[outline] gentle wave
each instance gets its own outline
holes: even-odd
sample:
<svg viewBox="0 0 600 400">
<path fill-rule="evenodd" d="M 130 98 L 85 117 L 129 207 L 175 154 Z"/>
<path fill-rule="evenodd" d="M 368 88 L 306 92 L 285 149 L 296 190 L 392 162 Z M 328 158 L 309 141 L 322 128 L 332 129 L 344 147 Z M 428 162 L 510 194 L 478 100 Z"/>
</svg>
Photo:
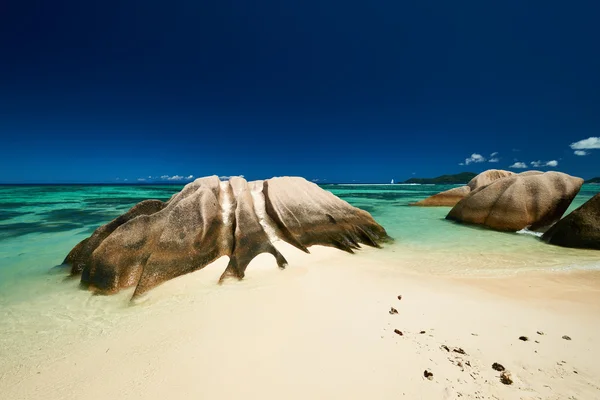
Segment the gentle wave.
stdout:
<svg viewBox="0 0 600 400">
<path fill-rule="evenodd" d="M 542 234 L 544 233 L 540 232 L 531 231 L 526 228 L 516 232 L 518 234 L 522 234 L 534 236 L 540 238 L 544 235 Z"/>
</svg>

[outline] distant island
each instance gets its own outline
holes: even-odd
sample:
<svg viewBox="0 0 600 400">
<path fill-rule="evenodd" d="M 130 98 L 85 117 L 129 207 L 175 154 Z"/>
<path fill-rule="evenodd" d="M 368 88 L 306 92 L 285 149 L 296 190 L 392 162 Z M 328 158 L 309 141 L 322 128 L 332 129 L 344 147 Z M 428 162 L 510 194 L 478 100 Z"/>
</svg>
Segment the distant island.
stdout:
<svg viewBox="0 0 600 400">
<path fill-rule="evenodd" d="M 449 175 L 444 175 L 434 178 L 411 178 L 402 183 L 408 184 L 412 183 L 413 184 L 466 184 L 478 174 L 470 172 L 464 172 L 459 174 Z M 600 179 L 599 177 L 594 179 Z"/>
<path fill-rule="evenodd" d="M 600 177 L 595 177 L 586 181 L 584 182 L 587 184 L 600 184 Z"/>
</svg>

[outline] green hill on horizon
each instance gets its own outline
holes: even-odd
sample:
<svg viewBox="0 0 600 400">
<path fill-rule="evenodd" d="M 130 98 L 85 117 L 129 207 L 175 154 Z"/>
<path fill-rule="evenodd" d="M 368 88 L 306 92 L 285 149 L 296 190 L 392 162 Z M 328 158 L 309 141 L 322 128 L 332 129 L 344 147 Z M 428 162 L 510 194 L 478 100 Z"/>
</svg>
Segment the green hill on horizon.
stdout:
<svg viewBox="0 0 600 400">
<path fill-rule="evenodd" d="M 471 172 L 463 172 L 458 174 L 448 175 L 444 175 L 433 178 L 411 178 L 402 183 L 430 184 L 466 184 L 478 174 Z"/>
<path fill-rule="evenodd" d="M 595 177 L 585 181 L 584 183 L 591 184 L 600 184 L 600 177 Z"/>
</svg>

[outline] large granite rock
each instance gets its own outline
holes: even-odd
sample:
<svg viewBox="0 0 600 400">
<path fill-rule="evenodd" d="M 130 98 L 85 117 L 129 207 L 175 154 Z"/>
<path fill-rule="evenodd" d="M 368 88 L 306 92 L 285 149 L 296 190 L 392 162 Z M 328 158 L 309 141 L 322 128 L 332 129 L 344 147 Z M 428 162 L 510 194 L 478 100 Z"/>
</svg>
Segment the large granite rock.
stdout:
<svg viewBox="0 0 600 400">
<path fill-rule="evenodd" d="M 498 179 L 513 175 L 515 173 L 508 171 L 491 169 L 483 172 L 471 179 L 467 185 L 455 188 L 436 194 L 418 202 L 412 204 L 410 205 L 427 207 L 444 206 L 453 207 L 461 200 L 469 195 L 471 191 L 472 191 L 488 184 Z"/>
<path fill-rule="evenodd" d="M 142 294 L 165 281 L 202 268 L 223 255 L 231 257 L 222 278 L 232 276 L 241 279 L 249 262 L 258 254 L 271 253 L 281 269 L 285 267 L 287 261 L 273 245 L 273 241 L 281 239 L 306 252 L 311 245 L 323 245 L 335 247 L 351 253 L 362 244 L 376 247 L 388 237 L 383 227 L 377 224 L 370 214 L 351 205 L 303 178 L 287 177 L 251 182 L 237 177 L 223 183 L 214 176 L 195 180 L 165 202 L 154 200 L 143 201 L 118 218 L 99 228 L 88 238 L 79 243 L 67 256 L 63 263 L 70 265 L 72 275 L 81 274 L 81 283 L 97 293 L 111 294 L 128 287 L 135 287 L 134 297 Z"/>
<path fill-rule="evenodd" d="M 584 204 L 551 227 L 541 238 L 548 243 L 565 247 L 579 248 L 600 249 L 600 194 L 597 194 Z"/>
<path fill-rule="evenodd" d="M 468 186 L 461 186 L 438 193 L 425 199 L 415 203 L 410 204 L 413 206 L 432 207 L 444 206 L 452 207 L 469 194 L 471 190 Z"/>
<path fill-rule="evenodd" d="M 536 231 L 543 231 L 554 223 L 559 220 L 579 191 L 583 183 L 582 179 L 558 172 L 548 172 L 528 171 L 522 174 L 502 178 L 474 190 L 466 197 L 455 205 L 446 218 L 455 221 L 485 226 L 500 231 L 516 231 L 526 228 Z"/>
<path fill-rule="evenodd" d="M 514 172 L 503 170 L 491 169 L 481 173 L 472 179 L 467 185 L 472 191 L 487 185 L 497 180 L 510 176 L 514 176 L 515 174 Z"/>
</svg>

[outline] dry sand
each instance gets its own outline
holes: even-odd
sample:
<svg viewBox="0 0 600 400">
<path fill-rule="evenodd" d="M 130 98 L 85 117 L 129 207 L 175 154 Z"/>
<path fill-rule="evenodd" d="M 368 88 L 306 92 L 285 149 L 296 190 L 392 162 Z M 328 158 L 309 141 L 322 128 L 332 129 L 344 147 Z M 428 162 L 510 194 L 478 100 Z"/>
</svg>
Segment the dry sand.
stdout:
<svg viewBox="0 0 600 400">
<path fill-rule="evenodd" d="M 437 278 L 411 274 L 404 264 L 378 260 L 377 251 L 369 249 L 355 255 L 314 246 L 308 256 L 286 244 L 277 244 L 291 264 L 285 271 L 278 271 L 271 255 L 261 255 L 250 264 L 245 281 L 215 285 L 228 260 L 223 259 L 201 271 L 169 282 L 152 291 L 143 303 L 125 307 L 126 295 L 89 299 L 88 308 L 120 304 L 92 334 L 78 335 L 80 327 L 73 315 L 49 334 L 23 333 L 22 342 L 34 344 L 19 349 L 20 356 L 0 359 L 0 396 L 3 400 L 32 399 L 353 399 L 600 399 L 600 280 L 597 274 L 541 273 L 504 278 Z M 491 368 L 496 361 L 509 370 L 514 382 L 510 385 L 501 384 L 498 372 Z M 16 349 L 3 348 L 3 354 L 12 356 Z M 434 373 L 431 380 L 424 378 L 425 369 Z M 399 313 L 389 314 L 392 306 Z"/>
</svg>

